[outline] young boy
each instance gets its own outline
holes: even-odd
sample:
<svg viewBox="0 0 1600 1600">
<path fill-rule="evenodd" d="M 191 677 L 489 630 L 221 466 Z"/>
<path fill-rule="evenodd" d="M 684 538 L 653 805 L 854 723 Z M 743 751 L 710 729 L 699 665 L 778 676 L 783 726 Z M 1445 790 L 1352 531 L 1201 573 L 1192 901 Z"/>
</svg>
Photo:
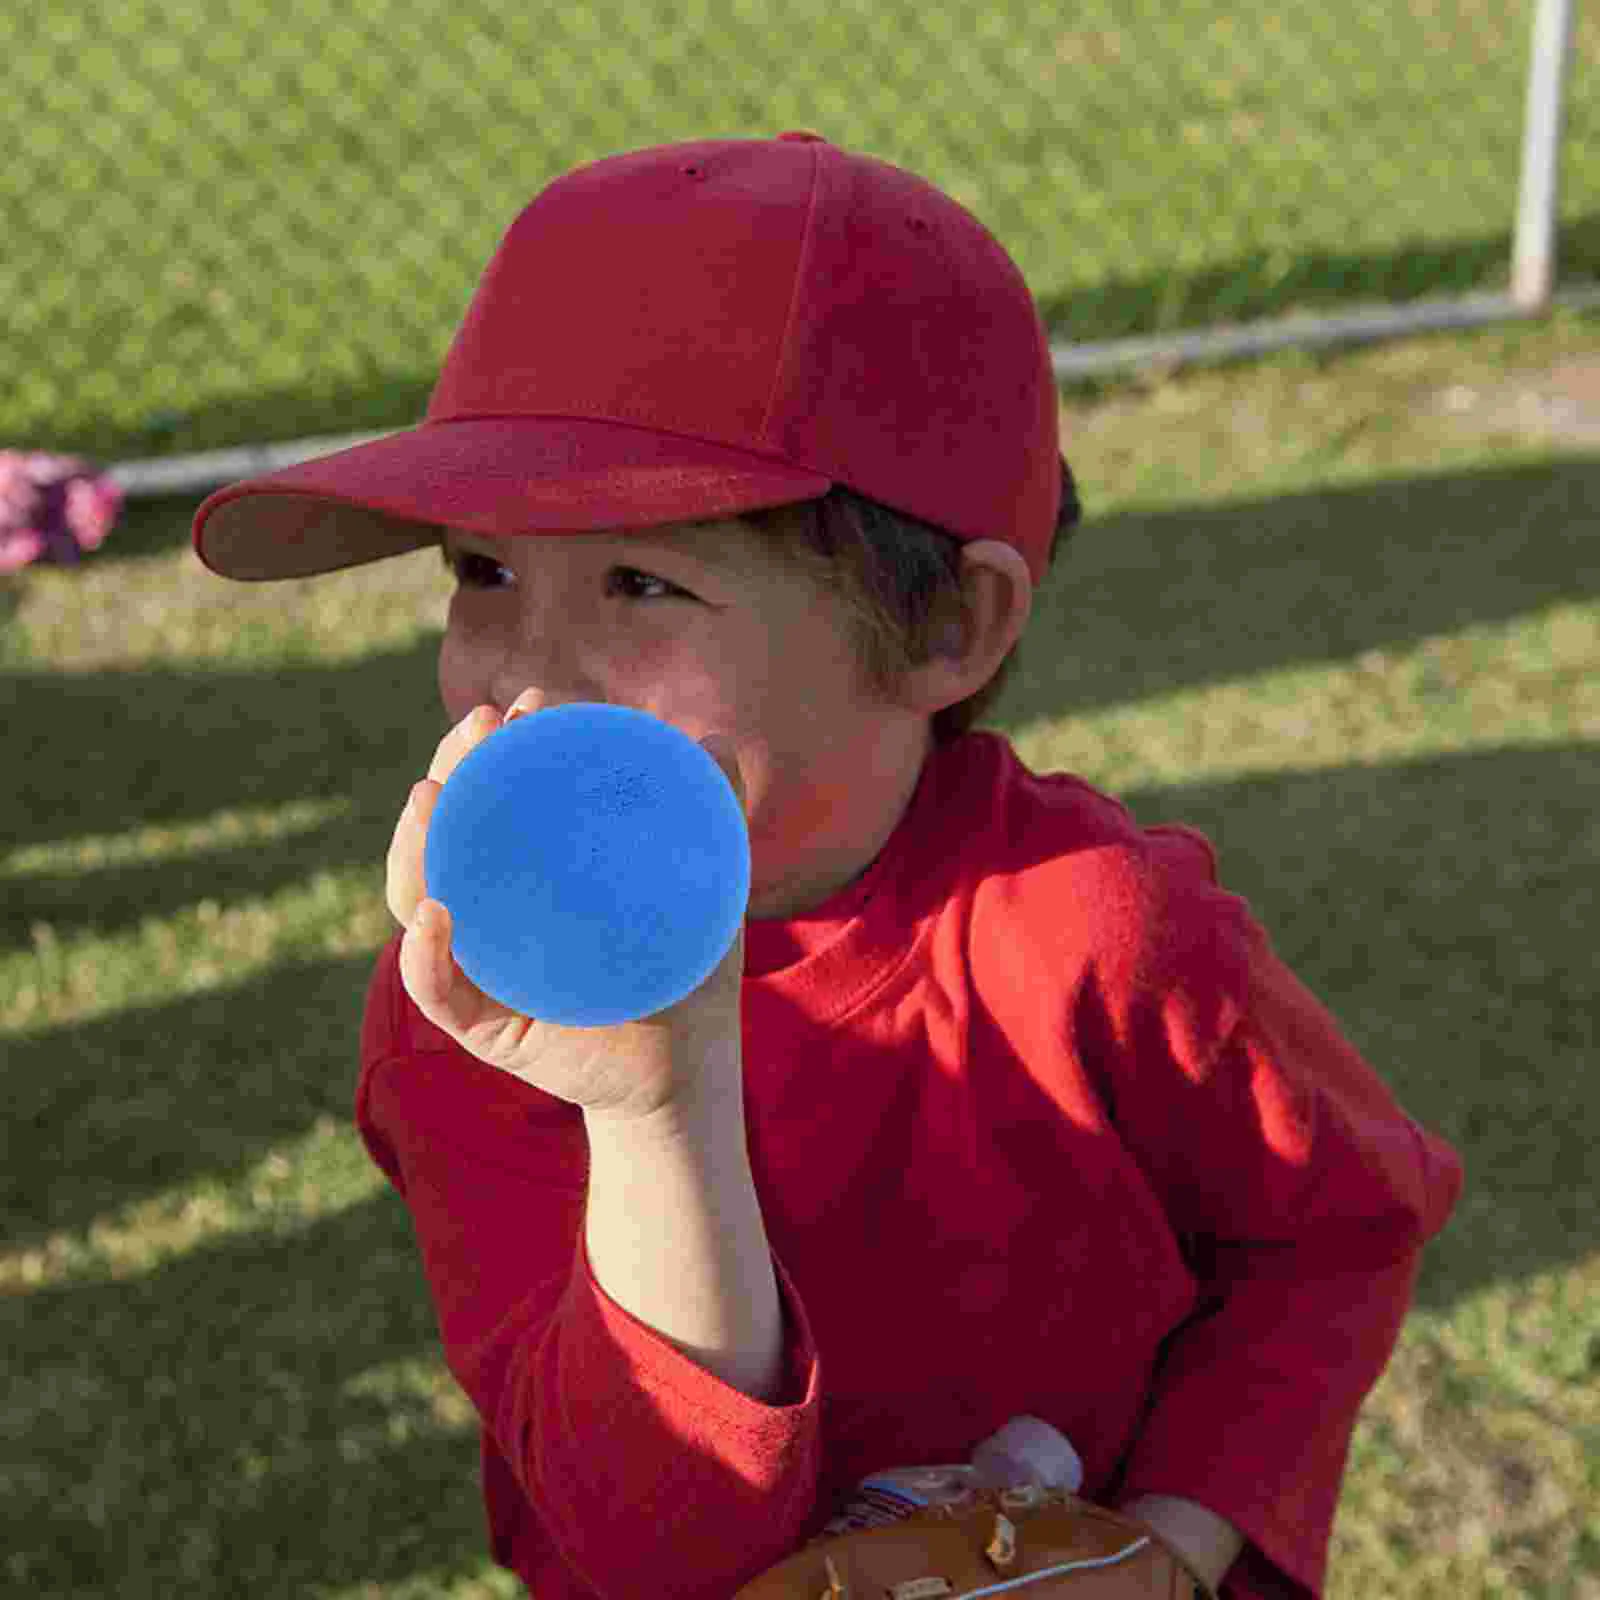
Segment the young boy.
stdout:
<svg viewBox="0 0 1600 1600">
<path fill-rule="evenodd" d="M 405 930 L 380 955 L 364 1020 L 357 1126 L 412 1215 L 449 1365 L 479 1411 L 491 1549 L 540 1598 L 724 1597 L 813 1534 L 860 1477 L 884 1467 L 959 1461 L 1013 1415 L 1042 1417 L 1077 1447 L 1088 1498 L 1129 1508 L 1232 1597 L 1317 1595 L 1352 1422 L 1398 1337 L 1423 1243 L 1445 1223 L 1462 1181 L 1456 1154 L 1409 1119 L 1216 875 L 1208 841 L 1182 826 L 1140 828 L 1120 805 L 1072 776 L 1031 774 L 1000 735 L 970 730 L 1002 679 L 1058 540 L 1077 517 L 1046 336 L 1020 272 L 971 215 L 921 179 L 808 134 L 649 148 L 593 163 L 553 183 L 517 218 L 484 274 L 419 428 L 220 491 L 197 514 L 195 546 L 209 568 L 240 580 L 304 576 L 437 542 L 456 581 L 438 672 L 451 728 L 404 808 L 388 858 L 388 903 Z M 750 821 L 753 879 L 746 931 L 702 989 L 650 1020 L 584 1031 L 506 1014 L 452 963 L 448 912 L 426 897 L 421 864 L 429 814 L 454 765 L 507 718 L 576 700 L 651 711 L 705 744 L 734 783 Z"/>
</svg>

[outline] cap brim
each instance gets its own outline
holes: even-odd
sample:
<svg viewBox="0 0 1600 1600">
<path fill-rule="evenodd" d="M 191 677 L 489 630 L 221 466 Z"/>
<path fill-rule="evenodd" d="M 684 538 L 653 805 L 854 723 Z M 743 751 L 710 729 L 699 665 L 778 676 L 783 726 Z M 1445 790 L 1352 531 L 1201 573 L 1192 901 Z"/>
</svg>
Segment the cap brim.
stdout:
<svg viewBox="0 0 1600 1600">
<path fill-rule="evenodd" d="M 430 423 L 227 486 L 205 499 L 194 519 L 193 543 L 201 562 L 221 576 L 243 580 L 294 579 L 379 560 L 436 542 L 443 525 L 490 535 L 519 536 L 638 528 L 678 521 L 691 521 L 816 499 L 833 487 L 833 479 L 750 452 L 601 419 L 516 417 Z"/>
</svg>

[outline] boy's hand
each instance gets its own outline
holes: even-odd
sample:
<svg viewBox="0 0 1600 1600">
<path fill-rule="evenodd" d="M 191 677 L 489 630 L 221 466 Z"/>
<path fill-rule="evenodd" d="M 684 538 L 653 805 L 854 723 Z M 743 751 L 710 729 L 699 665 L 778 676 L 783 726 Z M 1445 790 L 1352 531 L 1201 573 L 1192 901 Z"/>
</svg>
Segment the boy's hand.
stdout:
<svg viewBox="0 0 1600 1600">
<path fill-rule="evenodd" d="M 397 825 L 388 854 L 386 892 L 389 909 L 405 929 L 398 969 L 408 994 L 424 1016 L 478 1058 L 595 1115 L 622 1118 L 638 1117 L 684 1099 L 702 1070 L 739 1060 L 740 998 L 744 959 L 743 926 L 723 961 L 699 989 L 652 1017 L 608 1027 L 571 1028 L 514 1013 L 482 992 L 462 971 L 451 954 L 449 913 L 440 902 L 426 898 L 423 861 L 427 829 L 442 786 L 466 754 L 503 724 L 495 708 L 482 704 L 446 734 L 435 751 L 426 779 L 416 784 Z M 744 785 L 729 740 L 713 734 L 700 742 L 732 782 L 742 807 L 747 802 Z"/>
</svg>

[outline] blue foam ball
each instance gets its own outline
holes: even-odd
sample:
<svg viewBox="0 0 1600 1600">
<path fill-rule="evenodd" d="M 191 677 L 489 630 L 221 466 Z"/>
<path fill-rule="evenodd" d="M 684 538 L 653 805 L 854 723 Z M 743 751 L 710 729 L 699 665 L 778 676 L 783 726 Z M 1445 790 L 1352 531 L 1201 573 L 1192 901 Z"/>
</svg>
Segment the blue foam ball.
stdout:
<svg viewBox="0 0 1600 1600">
<path fill-rule="evenodd" d="M 742 925 L 749 897 L 751 862 L 746 820 L 734 788 L 711 756 L 680 730 L 644 712 L 604 704 L 574 703 L 520 717 L 496 730 L 462 759 L 441 789 L 428 829 L 423 860 L 428 893 L 452 913 L 452 955 L 470 979 L 493 998 L 521 1014 L 568 1026 L 601 1027 L 652 1015 L 696 990 L 722 961 Z"/>
</svg>

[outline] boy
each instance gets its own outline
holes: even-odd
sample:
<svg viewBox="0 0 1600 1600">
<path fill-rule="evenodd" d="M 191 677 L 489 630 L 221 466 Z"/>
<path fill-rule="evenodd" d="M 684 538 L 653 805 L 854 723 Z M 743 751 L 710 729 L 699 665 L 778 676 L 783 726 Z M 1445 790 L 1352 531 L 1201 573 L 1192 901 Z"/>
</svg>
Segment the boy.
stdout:
<svg viewBox="0 0 1600 1600">
<path fill-rule="evenodd" d="M 1398 1337 L 1422 1245 L 1445 1223 L 1461 1184 L 1456 1154 L 1411 1121 L 1272 949 L 1244 902 L 1217 887 L 1209 843 L 1185 827 L 1139 828 L 1120 805 L 1070 776 L 1030 774 L 1002 737 L 969 729 L 998 686 L 1060 533 L 1076 520 L 1046 335 L 1018 269 L 969 213 L 910 173 L 800 134 L 651 148 L 595 162 L 553 183 L 517 218 L 483 276 L 419 428 L 220 491 L 197 514 L 196 549 L 213 570 L 242 580 L 300 576 L 438 542 L 457 581 L 438 670 L 451 728 L 403 810 L 388 858 L 388 903 L 405 930 L 380 956 L 364 1020 L 357 1126 L 412 1214 L 449 1365 L 479 1410 L 491 1548 L 540 1598 L 667 1595 L 721 1600 L 818 1529 L 858 1478 L 883 1467 L 956 1461 L 1019 1413 L 1051 1422 L 1083 1457 L 1085 1496 L 1132 1510 L 1226 1595 L 1317 1595 L 1351 1425 Z M 428 814 L 456 762 L 508 717 L 585 699 L 652 711 L 704 743 L 734 783 L 750 820 L 753 878 L 746 931 L 703 988 L 654 1018 L 608 1029 L 565 1029 L 504 1013 L 449 958 L 449 913 L 426 897 L 421 868 Z"/>
</svg>

